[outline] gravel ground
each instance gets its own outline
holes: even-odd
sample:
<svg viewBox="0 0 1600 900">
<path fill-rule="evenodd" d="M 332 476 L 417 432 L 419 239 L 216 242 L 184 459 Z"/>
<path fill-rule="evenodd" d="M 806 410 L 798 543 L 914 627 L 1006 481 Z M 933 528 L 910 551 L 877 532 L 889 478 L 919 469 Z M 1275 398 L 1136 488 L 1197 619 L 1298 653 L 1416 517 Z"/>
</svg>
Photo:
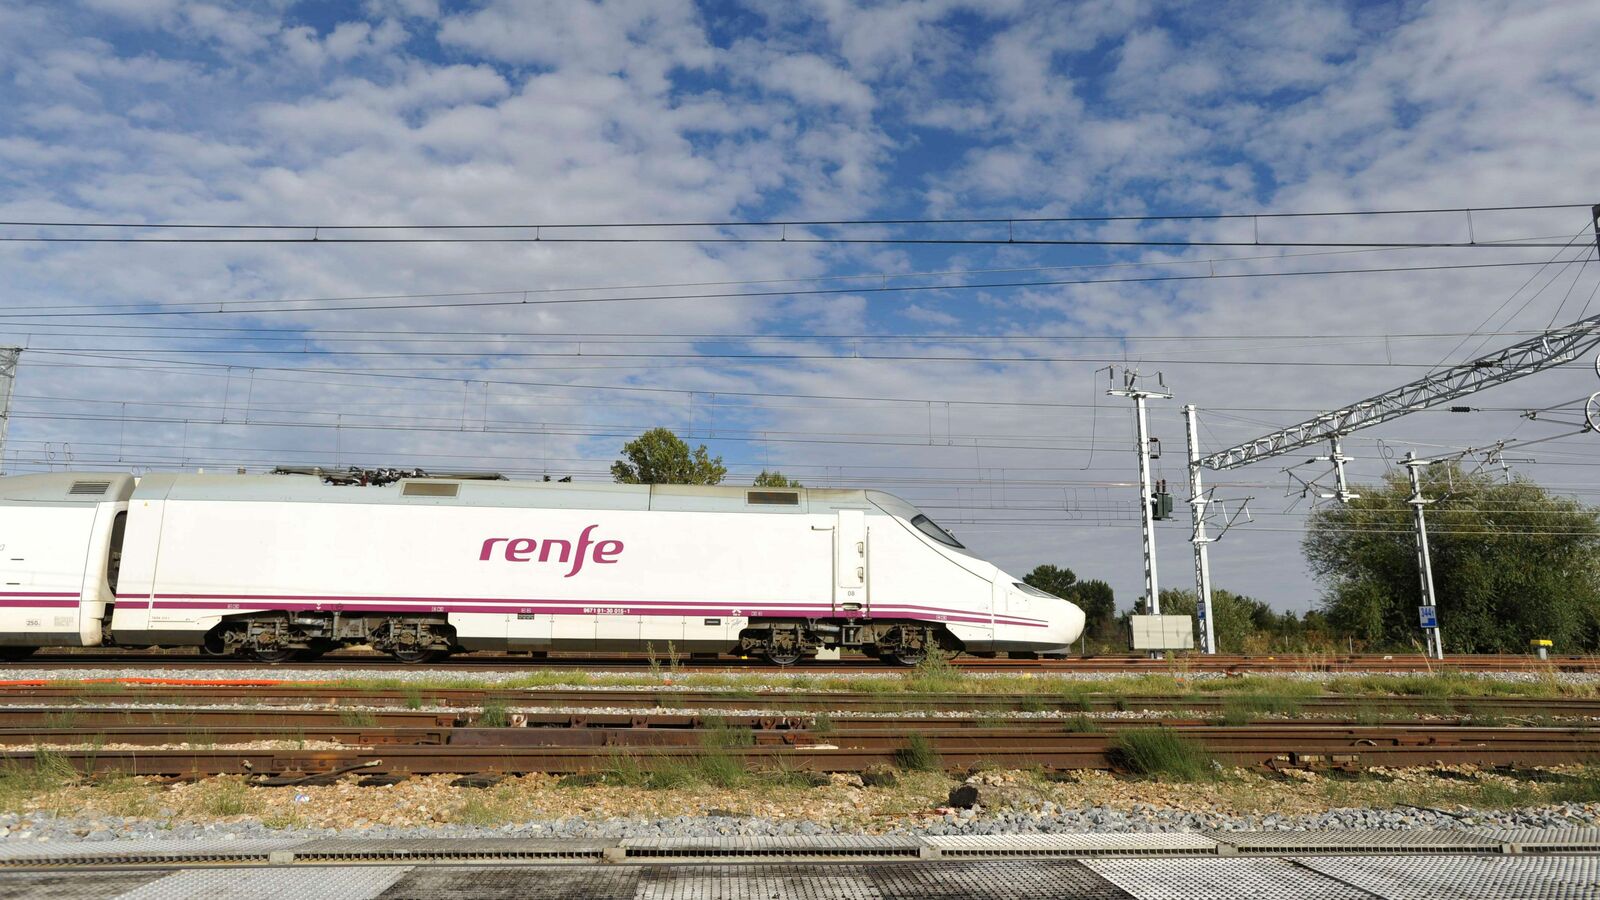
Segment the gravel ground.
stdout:
<svg viewBox="0 0 1600 900">
<path fill-rule="evenodd" d="M 582 816 L 490 826 L 461 825 L 329 827 L 294 826 L 276 827 L 258 821 L 171 824 L 114 817 L 57 816 L 45 811 L 24 815 L 0 814 L 0 842 L 51 842 L 106 841 L 153 838 L 164 839 L 302 837 L 427 838 L 497 837 L 554 838 L 619 838 L 673 836 L 776 836 L 862 833 L 862 829 L 825 822 L 785 820 L 733 815 L 686 815 L 667 818 L 621 817 L 595 819 Z M 951 810 L 933 820 L 904 825 L 873 833 L 945 835 L 980 835 L 1070 833 L 1176 832 L 1205 829 L 1302 831 L 1332 829 L 1456 829 L 1473 827 L 1568 828 L 1593 826 L 1597 814 L 1593 805 L 1567 805 L 1499 811 L 1461 810 L 1448 814 L 1426 809 L 1338 809 L 1312 816 L 1237 816 L 1183 812 L 1142 805 L 1126 809 L 1101 806 L 1031 811 Z"/>
<path fill-rule="evenodd" d="M 145 838 L 353 836 L 376 837 L 459 836 L 594 837 L 856 834 L 987 834 L 1156 831 L 1458 828 L 1484 826 L 1551 828 L 1591 826 L 1600 821 L 1600 802 L 1538 802 L 1542 794 L 1497 794 L 1506 809 L 1482 809 L 1468 805 L 1490 788 L 1528 786 L 1502 773 L 1461 766 L 1426 770 L 1379 770 L 1354 783 L 1303 772 L 1294 780 L 1242 771 L 1218 782 L 1168 784 L 1120 779 L 1103 772 L 1079 772 L 1058 780 L 1023 771 L 983 772 L 965 780 L 980 792 L 977 809 L 948 808 L 949 790 L 961 783 L 938 773 L 901 772 L 895 785 L 866 787 L 856 775 L 834 775 L 828 784 L 813 788 L 757 783 L 725 788 L 697 785 L 661 790 L 615 785 L 568 787 L 551 775 L 522 776 L 488 788 L 456 788 L 448 776 L 418 778 L 387 786 L 359 786 L 354 779 L 317 787 L 251 788 L 235 777 L 169 785 L 129 778 L 98 786 L 71 785 L 11 799 L 0 814 L 0 841 L 65 841 Z M 1548 785 L 1581 776 L 1581 768 L 1556 768 L 1536 773 Z"/>
</svg>

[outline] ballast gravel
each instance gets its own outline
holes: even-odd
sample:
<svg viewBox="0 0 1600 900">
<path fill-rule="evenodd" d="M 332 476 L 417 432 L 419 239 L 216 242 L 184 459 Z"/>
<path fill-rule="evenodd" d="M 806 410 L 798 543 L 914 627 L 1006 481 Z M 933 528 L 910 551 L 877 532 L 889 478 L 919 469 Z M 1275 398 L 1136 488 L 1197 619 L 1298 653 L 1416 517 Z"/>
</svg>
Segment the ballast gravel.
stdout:
<svg viewBox="0 0 1600 900">
<path fill-rule="evenodd" d="M 113 817 L 58 816 L 49 811 L 0 815 L 0 842 L 98 842 L 155 838 L 170 840 L 347 837 L 372 838 L 609 838 L 755 836 L 800 836 L 863 833 L 860 829 L 813 821 L 777 820 L 750 816 L 716 815 L 592 819 L 581 816 L 501 825 L 373 826 L 351 828 L 271 827 L 260 822 L 164 824 Z M 1132 808 L 1095 807 L 1026 811 L 951 810 L 931 821 L 874 832 L 885 834 L 944 835 L 1001 835 L 1067 833 L 1153 833 L 1210 830 L 1237 831 L 1270 831 L 1456 829 L 1482 827 L 1555 829 L 1593 826 L 1597 817 L 1592 806 L 1568 805 L 1499 811 L 1479 810 L 1438 811 L 1414 808 L 1382 809 L 1336 809 L 1312 816 L 1241 816 L 1182 812 L 1135 804 Z"/>
</svg>

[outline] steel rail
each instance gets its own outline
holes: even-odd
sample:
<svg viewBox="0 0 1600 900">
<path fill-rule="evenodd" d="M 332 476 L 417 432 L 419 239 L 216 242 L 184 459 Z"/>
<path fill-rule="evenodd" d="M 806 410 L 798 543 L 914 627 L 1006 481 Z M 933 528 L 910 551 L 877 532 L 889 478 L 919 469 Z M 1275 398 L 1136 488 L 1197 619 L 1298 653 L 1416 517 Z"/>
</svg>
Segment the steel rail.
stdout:
<svg viewBox="0 0 1600 900">
<path fill-rule="evenodd" d="M 355 771 L 371 775 L 603 773 L 626 765 L 648 771 L 663 767 L 695 765 L 714 753 L 750 771 L 860 772 L 873 767 L 897 765 L 905 761 L 906 741 L 888 736 L 856 746 L 837 744 L 719 748 L 668 746 L 390 746 L 328 750 L 108 749 L 10 751 L 4 755 L 9 765 L 29 768 L 42 754 L 55 766 L 63 762 L 86 775 L 115 773 L 156 776 L 339 774 Z M 1284 735 L 1262 735 L 1223 740 L 1191 735 L 1209 754 L 1225 764 L 1245 766 L 1409 767 L 1469 763 L 1482 766 L 1527 766 L 1593 762 L 1600 749 L 1598 741 L 1479 740 L 1448 744 L 1435 742 L 1375 744 L 1363 738 L 1299 742 Z M 1018 768 L 1037 766 L 1053 769 L 1117 769 L 1123 763 L 1116 734 L 1059 734 L 1042 741 L 1006 738 L 935 738 L 928 741 L 945 769 L 962 770 L 983 766 Z"/>
<path fill-rule="evenodd" d="M 804 691 L 679 690 L 674 688 L 584 689 L 557 688 L 497 689 L 415 687 L 366 689 L 346 684 L 288 684 L 273 682 L 225 682 L 201 684 L 131 683 L 126 680 L 96 683 L 0 683 L 0 723 L 11 706 L 33 706 L 45 701 L 85 704 L 172 704 L 244 702 L 257 706 L 316 703 L 354 713 L 374 703 L 399 707 L 423 701 L 437 707 L 479 707 L 492 702 L 516 710 L 622 707 L 650 710 L 770 710 L 777 714 L 811 711 L 873 713 L 948 711 L 1015 712 L 1141 710 L 1180 711 L 1226 710 L 1238 704 L 1269 703 L 1284 709 L 1355 714 L 1397 710 L 1433 714 L 1517 711 L 1522 714 L 1600 717 L 1600 698 L 1492 696 L 1404 696 L 1369 694 L 1270 695 L 1262 692 L 1148 696 L 1072 692 L 1008 694 L 988 693 L 860 693 Z M 61 706 L 64 716 L 73 707 Z"/>
<path fill-rule="evenodd" d="M 180 744 L 203 750 L 219 744 L 320 741 L 378 750 L 390 746 L 504 748 L 677 746 L 707 749 L 735 746 L 788 746 L 801 748 L 902 749 L 910 733 L 923 736 L 942 748 L 1007 744 L 1021 748 L 1052 749 L 1065 742 L 1112 739 L 1110 733 L 1160 727 L 1199 738 L 1211 749 L 1274 743 L 1301 751 L 1335 752 L 1366 746 L 1494 747 L 1532 750 L 1575 748 L 1600 756 L 1600 731 L 1585 728 L 1497 727 L 1463 724 L 1395 724 L 1375 726 L 1338 723 L 1257 722 L 1245 725 L 1222 725 L 1197 721 L 1125 720 L 1097 723 L 1094 731 L 1068 730 L 1059 722 L 1038 725 L 1025 722 L 952 726 L 941 720 L 920 720 L 883 728 L 860 722 L 826 730 L 729 727 L 664 728 L 660 727 L 595 728 L 459 727 L 423 728 L 343 725 L 299 726 L 221 726 L 199 729 L 180 722 L 156 726 L 0 728 L 0 746 L 25 748 L 74 744 L 162 746 Z"/>
</svg>

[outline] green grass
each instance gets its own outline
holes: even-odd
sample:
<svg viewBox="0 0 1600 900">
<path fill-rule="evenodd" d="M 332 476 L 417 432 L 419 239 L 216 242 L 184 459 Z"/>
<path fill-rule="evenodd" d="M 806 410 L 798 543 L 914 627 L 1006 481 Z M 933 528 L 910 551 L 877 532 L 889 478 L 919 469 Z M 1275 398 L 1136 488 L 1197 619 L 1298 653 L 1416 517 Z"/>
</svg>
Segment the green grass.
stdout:
<svg viewBox="0 0 1600 900">
<path fill-rule="evenodd" d="M 913 733 L 908 737 L 906 747 L 896 751 L 895 756 L 896 763 L 900 768 L 910 771 L 942 771 L 943 761 L 928 739 L 920 734 Z"/>
<path fill-rule="evenodd" d="M 832 733 L 835 729 L 834 723 L 831 717 L 825 712 L 819 712 L 813 718 L 809 730 L 818 734 L 827 734 Z"/>
<path fill-rule="evenodd" d="M 756 734 L 749 728 L 740 728 L 731 726 L 719 716 L 710 716 L 703 720 L 703 729 L 700 735 L 701 746 L 714 749 L 723 749 L 754 746 Z"/>
<path fill-rule="evenodd" d="M 797 690 L 879 696 L 977 694 L 1014 696 L 1023 710 L 1115 708 L 1137 710 L 1146 696 L 1167 701 L 1184 698 L 1239 697 L 1229 705 L 1235 721 L 1248 712 L 1277 709 L 1292 714 L 1295 702 L 1323 695 L 1385 700 L 1400 696 L 1409 704 L 1432 703 L 1428 711 L 1449 713 L 1467 699 L 1478 702 L 1499 697 L 1600 697 L 1600 686 L 1567 683 L 1551 677 L 1519 682 L 1499 681 L 1453 670 L 1419 675 L 1336 675 L 1313 679 L 1268 675 L 1215 678 L 1195 677 L 1175 666 L 1170 672 L 1078 679 L 1047 672 L 1024 674 L 999 674 L 959 669 L 936 653 L 911 670 L 897 671 L 887 668 L 860 675 L 826 675 L 739 671 L 669 673 L 675 686 L 698 690 L 725 692 L 729 699 L 765 699 L 778 691 Z M 470 675 L 436 675 L 425 682 L 409 683 L 390 678 L 349 678 L 332 683 L 358 697 L 362 691 L 381 690 L 402 697 L 413 709 L 433 689 L 491 690 L 502 695 L 560 685 L 641 689 L 656 686 L 669 674 L 657 659 L 658 677 L 649 672 L 597 672 L 575 669 L 541 669 L 502 679 Z M 120 686 L 64 681 L 59 684 L 80 684 L 86 695 L 117 690 Z M 670 692 L 662 693 L 661 706 L 679 704 Z"/>
<path fill-rule="evenodd" d="M 80 716 L 79 711 L 69 708 L 59 711 L 48 712 L 44 717 L 45 726 L 49 729 L 70 729 L 78 727 Z"/>
<path fill-rule="evenodd" d="M 62 788 L 77 781 L 80 775 L 69 761 L 54 752 L 41 747 L 35 750 L 32 765 L 25 765 L 8 756 L 0 766 L 0 809 L 12 810 L 29 798 Z"/>
<path fill-rule="evenodd" d="M 243 815 L 253 813 L 257 805 L 250 793 L 251 788 L 242 779 L 223 777 L 211 781 L 206 787 L 201 803 L 203 811 L 210 815 L 222 817 Z"/>
<path fill-rule="evenodd" d="M 1199 743 L 1164 726 L 1125 729 L 1119 732 L 1113 751 L 1114 761 L 1135 775 L 1160 780 L 1189 781 L 1207 781 L 1217 779 L 1219 771 L 1213 758 Z"/>
<path fill-rule="evenodd" d="M 1098 721 L 1086 715 L 1079 714 L 1065 719 L 1063 725 L 1063 730 L 1072 733 L 1095 733 L 1103 730 Z"/>
<path fill-rule="evenodd" d="M 422 697 L 420 689 L 413 687 L 409 687 L 404 691 L 405 698 L 404 702 L 407 709 L 414 710 L 422 709 L 423 703 Z"/>
<path fill-rule="evenodd" d="M 699 780 L 711 785 L 724 788 L 733 788 L 742 785 L 747 779 L 748 774 L 740 761 L 729 754 L 720 752 L 708 752 L 700 755 L 694 761 L 694 774 Z"/>
<path fill-rule="evenodd" d="M 1250 693 L 1252 694 L 1232 694 L 1224 697 L 1221 709 L 1221 724 L 1232 726 L 1246 725 L 1255 720 L 1271 716 L 1300 716 L 1304 710 L 1303 698 L 1298 697 Z"/>
<path fill-rule="evenodd" d="M 341 724 L 351 727 L 376 727 L 377 719 L 373 711 L 358 709 L 341 710 L 340 717 Z"/>
<path fill-rule="evenodd" d="M 492 728 L 501 728 L 508 727 L 510 720 L 508 706 L 505 701 L 496 699 L 488 699 L 484 703 L 476 721 L 477 727 Z"/>
</svg>

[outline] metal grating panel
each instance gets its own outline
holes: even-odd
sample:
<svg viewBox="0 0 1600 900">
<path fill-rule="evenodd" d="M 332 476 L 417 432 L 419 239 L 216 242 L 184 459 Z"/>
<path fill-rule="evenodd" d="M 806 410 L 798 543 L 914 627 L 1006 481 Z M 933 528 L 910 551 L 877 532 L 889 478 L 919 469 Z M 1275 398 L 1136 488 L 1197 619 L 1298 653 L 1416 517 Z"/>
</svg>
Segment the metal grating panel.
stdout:
<svg viewBox="0 0 1600 900">
<path fill-rule="evenodd" d="M 42 843 L 19 841 L 0 841 L 0 868 L 14 868 L 38 865 L 129 865 L 195 862 L 265 861 L 272 852 L 290 849 L 306 843 L 306 839 L 225 839 L 219 838 L 188 840 L 148 838 L 101 842 Z"/>
<path fill-rule="evenodd" d="M 913 838 L 861 835 L 833 835 L 835 836 L 772 837 L 641 838 L 621 841 L 627 859 L 689 860 L 738 858 L 750 859 L 842 858 L 920 858 L 924 844 Z"/>
<path fill-rule="evenodd" d="M 302 869 L 211 869 L 182 871 L 144 884 L 120 896 L 118 900 L 260 900 L 264 898 L 283 900 L 369 900 L 385 891 L 408 871 L 408 866 L 385 867 L 309 867 Z"/>
<path fill-rule="evenodd" d="M 115 897 L 153 880 L 166 877 L 162 871 L 141 871 L 4 873 L 0 875 L 0 897 L 28 898 L 32 900 L 84 900 L 91 897 Z"/>
<path fill-rule="evenodd" d="M 1216 840 L 1224 849 L 1231 846 L 1241 852 L 1266 854 L 1331 853 L 1382 853 L 1499 852 L 1501 843 L 1463 830 L 1418 829 L 1401 830 L 1355 829 L 1334 829 L 1314 831 L 1206 831 L 1206 835 Z"/>
<path fill-rule="evenodd" d="M 295 861 L 310 863 L 324 862 L 423 861 L 441 862 L 456 861 L 508 862 L 545 860 L 575 862 L 600 860 L 607 848 L 615 846 L 615 842 L 573 840 L 496 838 L 486 839 L 377 839 L 335 838 L 306 842 L 294 850 Z"/>
<path fill-rule="evenodd" d="M 1515 853 L 1579 852 L 1600 852 L 1600 828 L 1480 828 L 1472 831 L 1487 839 L 1509 845 Z"/>
<path fill-rule="evenodd" d="M 535 900 L 636 900 L 642 868 L 633 866 L 601 868 L 597 866 L 543 867 L 534 868 L 426 867 L 418 866 L 379 896 L 379 900 Z"/>
<path fill-rule="evenodd" d="M 1130 895 L 1077 861 L 1056 859 L 1028 861 L 1012 860 L 984 862 L 960 861 L 913 864 L 893 863 L 862 867 L 870 876 L 885 900 L 1013 900 L 1052 900 L 1057 897 L 1078 900 L 1132 900 Z"/>
<path fill-rule="evenodd" d="M 1411 900 L 1553 900 L 1557 898 L 1591 898 L 1600 892 L 1600 861 L 1590 857 L 1532 857 L 1451 855 L 1447 856 L 1397 857 L 1324 856 L 1293 859 L 1295 863 L 1381 896 Z"/>
<path fill-rule="evenodd" d="M 761 867 L 753 869 L 695 868 L 667 868 L 644 881 L 637 895 L 640 900 L 780 900 L 881 900 L 883 896 L 869 877 L 856 869 L 848 871 L 787 867 Z"/>
<path fill-rule="evenodd" d="M 1060 834 L 985 836 L 930 836 L 922 840 L 938 850 L 943 858 L 975 857 L 1040 856 L 1086 857 L 1091 856 L 1157 856 L 1215 854 L 1218 842 L 1202 835 L 1191 833 L 1117 833 L 1113 834 Z"/>
<path fill-rule="evenodd" d="M 1241 898 L 1252 900 L 1378 900 L 1380 896 L 1296 865 L 1287 860 L 1255 858 L 1195 858 L 1083 860 L 1080 864 L 1140 900 L 1215 900 Z"/>
<path fill-rule="evenodd" d="M 68 491 L 69 495 L 80 495 L 91 496 L 104 495 L 110 487 L 110 481 L 74 481 Z"/>
</svg>

